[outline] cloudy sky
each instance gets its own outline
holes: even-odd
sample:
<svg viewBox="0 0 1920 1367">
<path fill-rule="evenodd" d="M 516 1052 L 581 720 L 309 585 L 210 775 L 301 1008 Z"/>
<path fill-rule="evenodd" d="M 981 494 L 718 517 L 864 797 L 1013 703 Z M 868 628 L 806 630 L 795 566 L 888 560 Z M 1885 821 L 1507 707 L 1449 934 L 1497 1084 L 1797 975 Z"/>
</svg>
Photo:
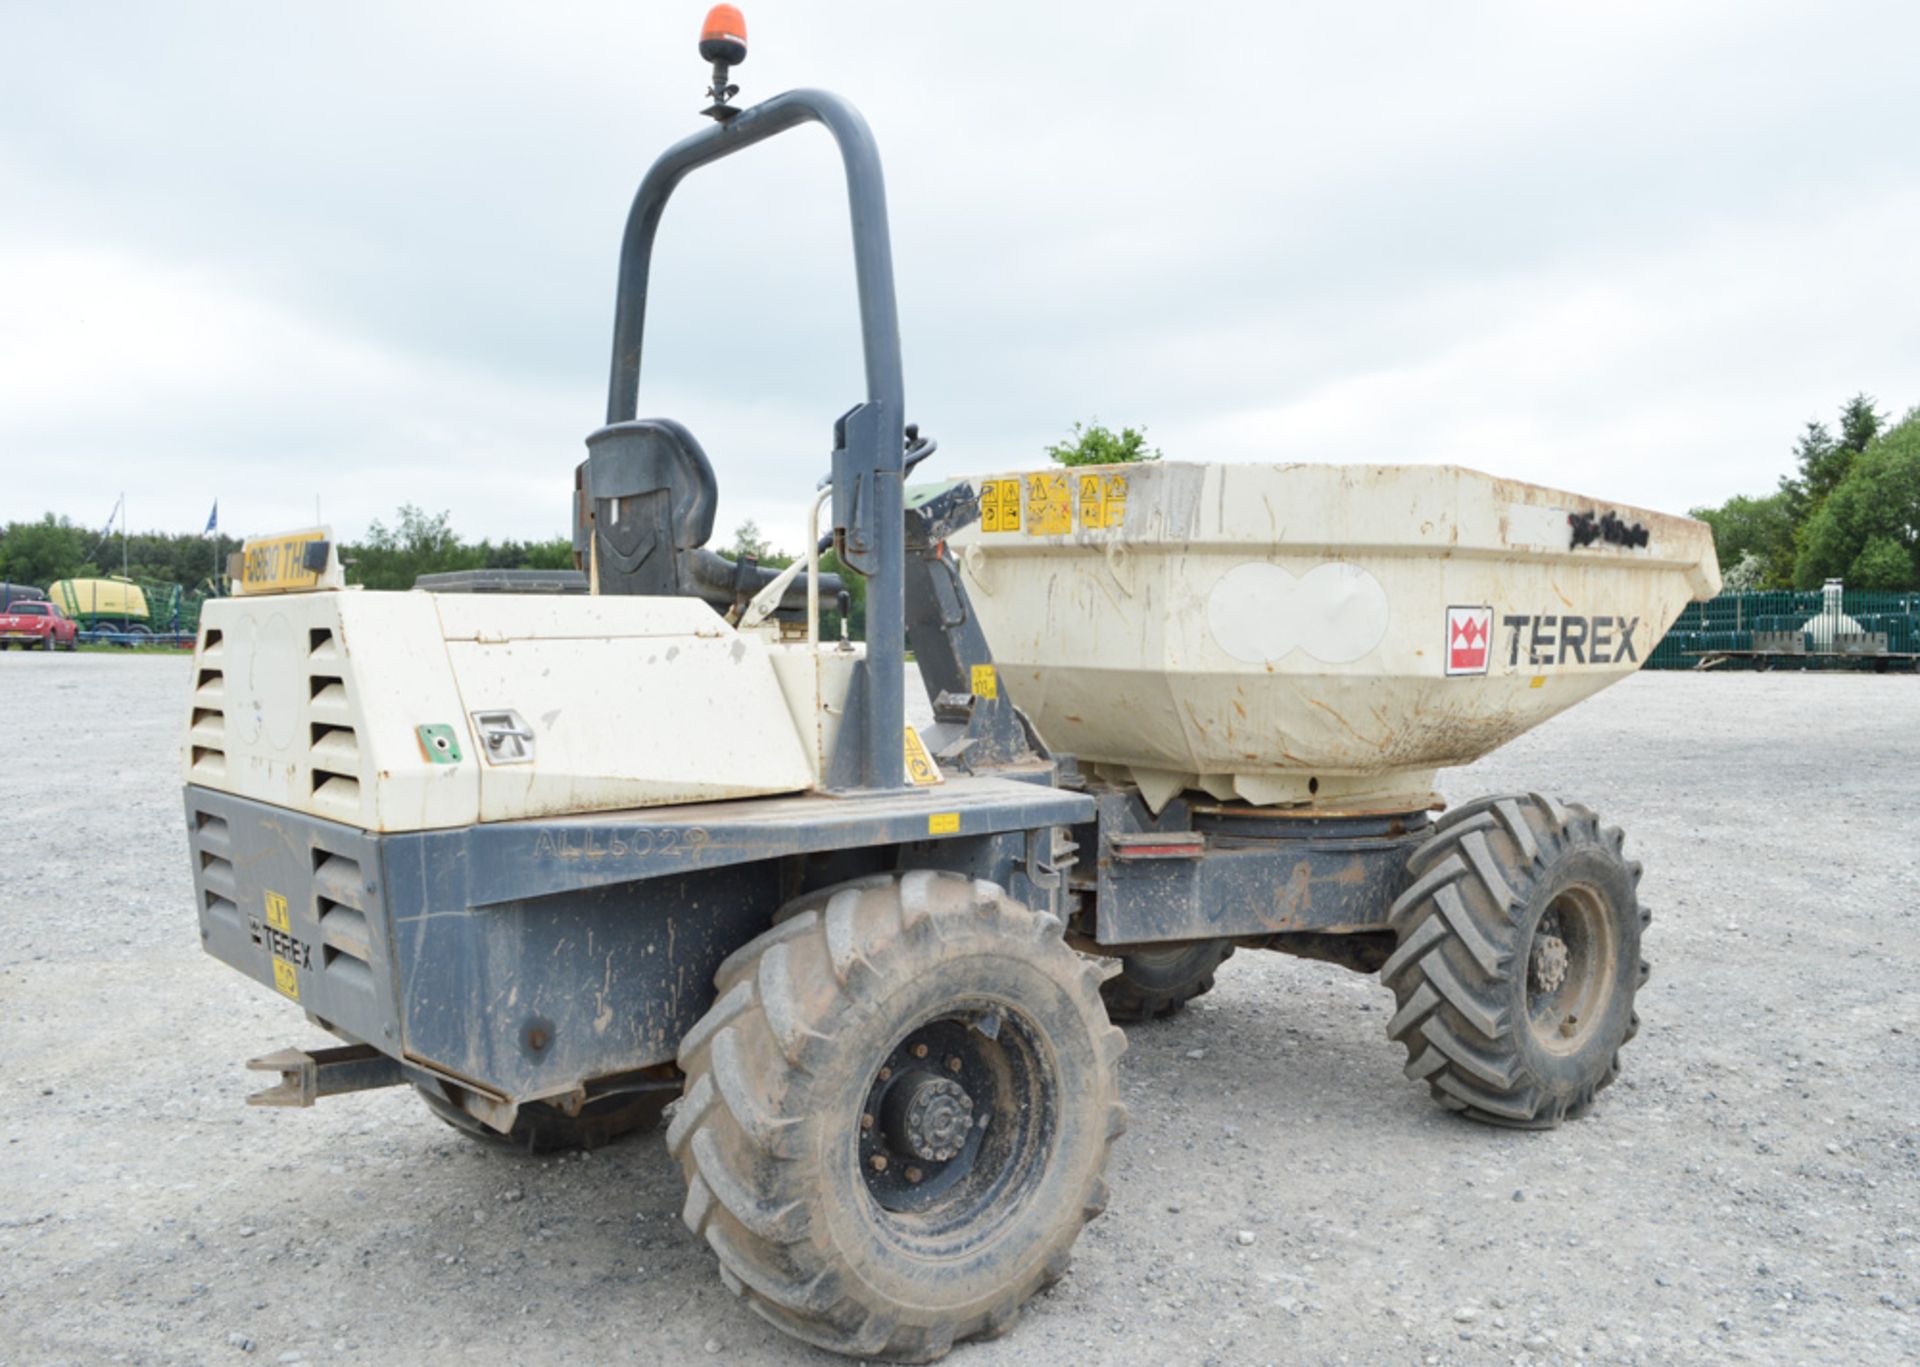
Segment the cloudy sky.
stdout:
<svg viewBox="0 0 1920 1367">
<path fill-rule="evenodd" d="M 1171 459 L 1452 462 L 1670 510 L 1772 487 L 1800 424 L 1864 388 L 1892 410 L 1920 402 L 1919 7 L 1908 3 L 1382 3 L 1334 5 L 776 3 L 749 4 L 743 102 L 806 83 L 847 94 L 874 124 L 888 169 L 911 415 L 941 438 L 943 474 L 1027 466 L 1077 418 L 1143 424 Z M 230 533 L 328 520 L 350 538 L 404 501 L 449 511 L 463 534 L 526 538 L 565 531 L 570 470 L 602 412 L 618 234 L 633 187 L 660 148 L 700 126 L 699 0 L 557 4 L 0 3 L 0 520 L 53 511 L 98 524 L 124 487 L 135 525 L 198 531 L 215 495 Z M 688 422 L 721 471 L 723 530 L 750 516 L 793 545 L 838 413 L 862 395 L 844 201 L 826 135 L 806 129 L 693 177 L 676 197 L 661 234 L 641 410 Z"/>
</svg>

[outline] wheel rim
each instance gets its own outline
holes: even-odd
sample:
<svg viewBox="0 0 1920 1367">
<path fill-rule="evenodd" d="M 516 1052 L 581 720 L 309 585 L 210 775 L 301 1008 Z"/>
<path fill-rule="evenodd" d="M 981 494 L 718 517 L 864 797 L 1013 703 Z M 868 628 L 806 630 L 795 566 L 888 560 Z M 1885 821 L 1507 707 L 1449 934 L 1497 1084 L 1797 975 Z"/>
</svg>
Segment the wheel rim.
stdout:
<svg viewBox="0 0 1920 1367">
<path fill-rule="evenodd" d="M 1616 964 L 1613 924 L 1603 895 L 1593 887 L 1575 884 L 1556 895 L 1535 925 L 1526 962 L 1526 1002 L 1529 1028 L 1536 1041 L 1549 1052 L 1569 1055 L 1582 1049 L 1599 1027 L 1613 993 Z"/>
<path fill-rule="evenodd" d="M 1056 1073 L 1031 1021 L 1006 1003 L 980 1001 L 950 1005 L 901 1036 L 873 1074 L 857 1124 L 857 1165 L 877 1222 L 895 1241 L 924 1255 L 956 1253 L 981 1241 L 1016 1214 L 1045 1171 L 1052 1146 L 1058 1085 Z"/>
</svg>

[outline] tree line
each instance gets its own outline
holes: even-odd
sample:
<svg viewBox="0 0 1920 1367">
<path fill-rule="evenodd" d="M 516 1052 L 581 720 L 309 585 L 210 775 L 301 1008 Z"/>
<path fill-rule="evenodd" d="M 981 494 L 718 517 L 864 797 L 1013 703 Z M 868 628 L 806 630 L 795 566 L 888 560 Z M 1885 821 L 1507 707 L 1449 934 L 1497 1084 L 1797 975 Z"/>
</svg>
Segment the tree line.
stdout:
<svg viewBox="0 0 1920 1367">
<path fill-rule="evenodd" d="M 239 537 L 150 531 L 128 535 L 123 562 L 121 535 L 78 526 L 69 519 L 48 514 L 36 521 L 13 521 L 0 528 L 0 581 L 44 587 L 58 580 L 121 575 L 123 564 L 131 578 L 178 584 L 190 592 L 210 593 L 225 580 L 227 557 L 242 546 Z M 443 570 L 494 568 L 572 568 L 571 541 L 565 537 L 531 541 L 464 541 L 452 530 L 447 512 L 430 515 L 411 505 L 403 505 L 391 526 L 376 519 L 362 542 L 343 543 L 339 552 L 351 582 L 379 589 L 410 589 L 417 574 Z"/>
<path fill-rule="evenodd" d="M 1794 445 L 1795 469 L 1768 494 L 1732 497 L 1721 505 L 1690 510 L 1713 527 L 1723 579 L 1728 590 L 1818 588 L 1827 578 L 1842 578 L 1850 588 L 1901 591 L 1920 588 L 1920 407 L 1890 425 L 1871 397 L 1861 392 L 1841 407 L 1835 427 L 1810 419 Z"/>
<path fill-rule="evenodd" d="M 340 545 L 339 553 L 349 583 L 380 590 L 406 590 L 423 574 L 480 569 L 573 569 L 574 561 L 570 536 L 531 540 L 465 540 L 452 528 L 449 512 L 430 513 L 407 503 L 389 521 L 373 520 L 364 539 Z M 49 513 L 36 521 L 13 521 L 0 528 L 0 582 L 44 588 L 57 580 L 117 576 L 123 571 L 119 533 L 104 535 Z M 189 592 L 214 593 L 216 584 L 224 586 L 227 559 L 242 543 L 232 536 L 147 531 L 127 537 L 125 565 L 131 578 L 178 584 Z M 763 565 L 777 568 L 792 564 L 797 555 L 772 548 L 750 519 L 738 527 L 728 554 L 753 556 Z M 843 573 L 851 597 L 850 634 L 859 637 L 864 625 L 864 579 Z M 823 606 L 822 631 L 830 637 L 839 633 L 839 615 L 830 599 Z M 840 573 L 839 559 L 830 550 L 820 558 L 824 573 Z"/>
<path fill-rule="evenodd" d="M 58 580 L 119 575 L 124 567 L 132 578 L 178 584 L 189 592 L 214 593 L 224 581 L 228 555 L 240 548 L 241 539 L 224 535 L 147 531 L 127 537 L 123 562 L 121 536 L 109 530 L 105 535 L 48 513 L 37 521 L 13 521 L 0 528 L 0 581 L 44 587 Z M 422 574 L 475 569 L 572 569 L 572 542 L 566 535 L 534 540 L 466 541 L 455 532 L 446 511 L 431 514 L 412 504 L 400 506 L 391 522 L 372 521 L 363 540 L 339 547 L 349 582 L 372 589 L 405 590 Z M 1074 426 L 1069 440 L 1046 447 L 1047 456 L 1060 464 L 1117 463 L 1160 459 L 1160 451 L 1146 446 L 1144 428 L 1123 427 L 1116 433 L 1096 420 Z M 797 558 L 794 552 L 774 549 L 750 519 L 736 530 L 729 554 L 752 556 L 765 566 L 784 567 Z M 864 622 L 864 580 L 844 573 L 852 602 L 851 625 L 856 636 Z M 839 560 L 830 551 L 821 558 L 825 572 L 839 573 Z M 824 626 L 837 633 L 837 615 Z"/>
<path fill-rule="evenodd" d="M 1729 589 L 1814 588 L 1834 576 L 1859 589 L 1920 589 L 1920 408 L 1891 424 L 1864 392 L 1843 404 L 1834 427 L 1810 420 L 1794 445 L 1795 468 L 1770 494 L 1736 496 L 1717 506 L 1690 510 L 1713 527 L 1723 576 Z M 447 511 L 430 514 L 408 503 L 389 522 L 374 520 L 365 538 L 339 548 L 350 581 L 373 589 L 408 590 L 420 574 L 471 569 L 560 569 L 574 566 L 570 537 L 467 541 L 454 532 Z M 12 521 L 0 529 L 0 581 L 44 587 L 55 580 L 119 574 L 122 562 L 120 539 L 48 514 L 36 521 Z M 132 577 L 180 584 L 190 591 L 212 592 L 223 579 L 227 556 L 241 545 L 234 536 L 148 531 L 128 537 L 125 562 Z M 1145 443 L 1145 428 L 1122 427 L 1117 434 L 1096 421 L 1074 426 L 1069 440 L 1046 447 L 1049 459 L 1066 466 L 1158 460 L 1161 453 Z M 793 563 L 795 553 L 772 548 L 751 519 L 738 527 L 728 551 L 776 568 Z M 864 580 L 845 574 L 852 600 L 850 629 L 858 637 L 864 624 Z M 840 571 L 831 551 L 821 558 L 824 571 Z M 830 617 L 822 629 L 837 634 L 837 617 Z"/>
</svg>

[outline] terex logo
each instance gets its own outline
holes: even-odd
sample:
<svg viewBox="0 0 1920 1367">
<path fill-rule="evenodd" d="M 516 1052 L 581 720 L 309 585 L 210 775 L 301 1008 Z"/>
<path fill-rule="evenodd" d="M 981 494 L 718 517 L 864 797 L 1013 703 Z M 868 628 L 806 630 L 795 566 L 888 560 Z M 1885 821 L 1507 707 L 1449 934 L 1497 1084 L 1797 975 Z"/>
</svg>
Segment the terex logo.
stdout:
<svg viewBox="0 0 1920 1367">
<path fill-rule="evenodd" d="M 1448 676 L 1486 674 L 1488 667 L 1491 643 L 1492 607 L 1449 607 L 1447 614 L 1447 644 L 1445 672 Z"/>
<path fill-rule="evenodd" d="M 1506 615 L 1500 620 L 1508 632 L 1507 665 L 1619 664 L 1630 661 L 1640 664 L 1636 638 L 1641 618 L 1605 615 Z"/>
</svg>

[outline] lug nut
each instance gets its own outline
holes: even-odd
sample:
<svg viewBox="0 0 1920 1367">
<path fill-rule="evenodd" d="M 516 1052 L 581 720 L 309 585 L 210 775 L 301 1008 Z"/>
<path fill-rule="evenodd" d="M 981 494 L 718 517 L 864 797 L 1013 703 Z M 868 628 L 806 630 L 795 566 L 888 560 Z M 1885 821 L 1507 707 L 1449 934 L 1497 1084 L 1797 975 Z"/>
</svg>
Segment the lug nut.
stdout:
<svg viewBox="0 0 1920 1367">
<path fill-rule="evenodd" d="M 949 1071 L 956 1073 L 960 1072 L 962 1068 L 962 1061 L 958 1056 L 947 1058 L 946 1065 Z"/>
<path fill-rule="evenodd" d="M 909 1167 L 906 1171 L 906 1178 L 911 1183 L 917 1183 L 921 1181 L 923 1177 L 923 1173 L 921 1169 L 917 1167 Z"/>
<path fill-rule="evenodd" d="M 875 1172 L 884 1172 L 888 1165 L 887 1157 L 883 1154 L 874 1154 L 870 1160 L 870 1164 Z"/>
<path fill-rule="evenodd" d="M 892 1076 L 890 1067 L 883 1066 L 879 1071 L 878 1075 L 879 1081 L 886 1081 Z"/>
<path fill-rule="evenodd" d="M 863 1114 L 861 1118 L 861 1128 L 864 1130 L 870 1130 L 874 1127 L 875 1121 L 873 1115 L 869 1114 Z"/>
<path fill-rule="evenodd" d="M 929 1046 L 924 1043 L 918 1043 L 913 1048 L 913 1053 L 914 1057 L 922 1059 L 926 1058 L 929 1053 Z"/>
</svg>

